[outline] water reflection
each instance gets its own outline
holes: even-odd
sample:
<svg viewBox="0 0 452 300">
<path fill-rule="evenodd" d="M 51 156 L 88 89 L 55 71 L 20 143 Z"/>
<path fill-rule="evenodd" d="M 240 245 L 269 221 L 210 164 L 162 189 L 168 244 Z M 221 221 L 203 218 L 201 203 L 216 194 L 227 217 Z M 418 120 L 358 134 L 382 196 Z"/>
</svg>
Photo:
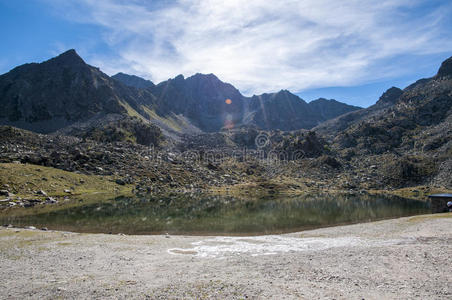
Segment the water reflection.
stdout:
<svg viewBox="0 0 452 300">
<path fill-rule="evenodd" d="M 419 214 L 429 212 L 428 203 L 392 196 L 350 195 L 333 196 L 326 194 L 319 194 L 300 197 L 278 197 L 244 200 L 239 200 L 232 197 L 176 195 L 164 198 L 118 198 L 99 203 L 70 208 L 61 209 L 50 212 L 41 212 L 38 208 L 35 214 L 19 217 L 9 216 L 0 216 L 2 223 L 9 223 L 19 226 L 27 226 L 46 227 L 50 229 L 66 230 L 78 232 L 90 232 L 140 234 L 168 233 L 173 234 L 265 234 L 286 232 L 341 224 L 361 222 Z"/>
</svg>

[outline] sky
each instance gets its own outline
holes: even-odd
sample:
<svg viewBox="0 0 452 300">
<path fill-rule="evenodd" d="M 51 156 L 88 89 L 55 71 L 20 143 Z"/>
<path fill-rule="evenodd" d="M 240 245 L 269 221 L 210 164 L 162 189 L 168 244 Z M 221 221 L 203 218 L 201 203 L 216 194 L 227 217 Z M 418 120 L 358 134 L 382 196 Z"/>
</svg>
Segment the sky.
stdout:
<svg viewBox="0 0 452 300">
<path fill-rule="evenodd" d="M 421 78 L 430 77 L 436 73 L 442 61 L 452 56 L 452 0 L 281 0 L 276 1 L 260 0 L 83 0 L 0 0 L 0 31 L 2 39 L 0 50 L 0 74 L 4 73 L 18 65 L 29 62 L 40 62 L 73 48 L 89 64 L 97 66 L 110 75 L 120 72 L 137 75 L 157 83 L 182 74 L 187 77 L 197 73 L 214 73 L 223 81 L 231 83 L 247 96 L 287 89 L 308 101 L 321 97 L 332 98 L 351 104 L 366 107 L 375 103 L 384 91 L 393 86 L 403 88 Z"/>
</svg>

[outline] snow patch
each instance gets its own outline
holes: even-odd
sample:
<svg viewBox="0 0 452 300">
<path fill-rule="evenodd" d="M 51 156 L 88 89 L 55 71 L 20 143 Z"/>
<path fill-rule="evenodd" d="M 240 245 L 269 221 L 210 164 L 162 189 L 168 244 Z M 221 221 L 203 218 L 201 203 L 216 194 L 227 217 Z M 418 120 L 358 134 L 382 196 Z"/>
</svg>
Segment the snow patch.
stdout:
<svg viewBox="0 0 452 300">
<path fill-rule="evenodd" d="M 175 255 L 186 254 L 190 253 L 197 257 L 218 258 L 228 256 L 248 254 L 252 256 L 269 255 L 274 255 L 281 253 L 307 251 L 319 251 L 337 247 L 352 246 L 367 246 L 380 244 L 376 241 L 365 240 L 357 237 L 318 238 L 300 238 L 287 236 L 269 235 L 268 236 L 248 237 L 216 237 L 192 243 L 194 247 L 185 249 L 177 248 L 169 249 L 168 253 Z"/>
</svg>

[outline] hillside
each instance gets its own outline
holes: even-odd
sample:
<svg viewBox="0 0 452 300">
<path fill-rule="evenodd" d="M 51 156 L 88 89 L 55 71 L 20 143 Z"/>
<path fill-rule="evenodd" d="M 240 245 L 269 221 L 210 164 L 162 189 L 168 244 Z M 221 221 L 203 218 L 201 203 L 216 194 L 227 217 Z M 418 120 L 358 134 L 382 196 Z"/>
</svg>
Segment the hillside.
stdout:
<svg viewBox="0 0 452 300">
<path fill-rule="evenodd" d="M 221 81 L 213 74 L 198 74 L 185 78 L 181 75 L 156 85 L 150 81 L 137 76 L 120 73 L 110 77 L 95 67 L 88 65 L 74 50 L 70 50 L 45 62 L 22 65 L 0 76 L 0 102 L 4 108 L 0 114 L 0 124 L 9 125 L 42 133 L 56 132 L 80 136 L 88 136 L 94 125 L 101 128 L 115 126 L 110 124 L 111 120 L 123 119 L 122 123 L 134 117 L 148 126 L 154 125 L 160 129 L 165 136 L 177 140 L 180 134 L 194 134 L 202 132 L 213 132 L 245 125 L 253 125 L 270 130 L 276 129 L 285 130 L 309 129 L 322 122 L 342 114 L 359 108 L 334 101 L 320 100 L 308 104 L 297 96 L 287 91 L 250 97 L 245 97 L 232 85 Z M 143 142 L 148 140 L 135 137 L 141 134 L 133 130 L 115 136 L 124 140 Z M 138 128 L 134 125 L 130 124 L 122 128 Z"/>
</svg>

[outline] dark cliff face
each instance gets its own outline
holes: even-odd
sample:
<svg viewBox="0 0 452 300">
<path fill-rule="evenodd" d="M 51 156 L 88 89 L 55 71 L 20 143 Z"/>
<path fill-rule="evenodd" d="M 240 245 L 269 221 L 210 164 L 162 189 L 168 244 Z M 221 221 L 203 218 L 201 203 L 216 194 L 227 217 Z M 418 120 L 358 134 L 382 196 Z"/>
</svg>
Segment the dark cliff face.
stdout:
<svg viewBox="0 0 452 300">
<path fill-rule="evenodd" d="M 112 79 L 98 69 L 87 64 L 83 60 L 74 50 L 70 50 L 58 56 L 42 63 L 27 64 L 17 67 L 9 72 L 0 76 L 0 102 L 3 108 L 0 114 L 0 123 L 7 124 L 44 133 L 52 132 L 74 123 L 86 121 L 95 116 L 113 114 L 128 115 L 130 110 L 135 110 L 139 113 L 144 113 L 141 108 L 142 104 L 152 104 L 154 99 L 151 93 L 147 91 L 141 91 L 128 87 L 117 81 Z"/>
<path fill-rule="evenodd" d="M 214 74 L 197 74 L 186 79 L 181 75 L 157 85 L 152 91 L 156 97 L 158 103 L 157 108 L 160 113 L 165 114 L 172 112 L 185 115 L 189 119 L 203 131 L 212 132 L 225 128 L 231 128 L 242 125 L 255 125 L 263 129 L 295 130 L 312 128 L 321 122 L 328 119 L 359 108 L 331 100 L 327 100 L 308 104 L 297 96 L 285 90 L 279 92 L 250 97 L 245 97 L 233 86 L 220 80 Z"/>
<path fill-rule="evenodd" d="M 143 78 L 134 75 L 130 75 L 123 73 L 120 72 L 111 77 L 112 78 L 128 86 L 141 89 L 145 89 L 154 87 L 155 85 L 152 81 L 143 79 Z"/>
<path fill-rule="evenodd" d="M 204 131 L 212 132 L 220 130 L 221 128 L 233 126 L 240 123 L 243 117 L 244 105 L 244 99 L 240 92 L 231 85 L 221 81 L 213 74 L 197 74 L 186 79 L 181 75 L 159 84 L 152 90 L 157 100 L 157 108 L 158 112 L 164 115 L 173 112 L 177 114 L 182 114 L 188 118 L 197 126 Z"/>
<path fill-rule="evenodd" d="M 226 128 L 233 128 L 244 125 L 255 125 L 264 129 L 293 130 L 312 127 L 323 121 L 357 108 L 331 100 L 318 100 L 308 104 L 297 96 L 287 91 L 250 97 L 245 97 L 232 85 L 221 81 L 213 74 L 198 74 L 185 78 L 181 75 L 156 85 L 149 81 L 136 76 L 119 73 L 112 77 L 103 73 L 97 68 L 87 65 L 73 49 L 42 63 L 35 63 L 22 65 L 0 76 L 0 103 L 3 108 L 0 112 L 0 124 L 7 124 L 40 132 L 52 132 L 77 122 L 84 122 L 100 115 L 118 114 L 148 119 L 151 112 L 163 119 L 172 115 L 181 115 L 194 125 L 206 132 L 214 132 Z"/>
<path fill-rule="evenodd" d="M 332 138 L 338 149 L 351 148 L 355 153 L 370 154 L 381 154 L 397 148 L 401 153 L 415 149 L 421 152 L 432 147 L 439 148 L 446 144 L 452 137 L 452 132 L 446 128 L 451 128 L 452 102 L 452 77 L 447 75 L 448 61 L 442 64 L 438 73 L 435 77 L 419 80 L 403 90 L 392 88 L 385 92 L 376 104 L 368 108 L 342 116 L 318 127 L 317 131 Z"/>
<path fill-rule="evenodd" d="M 250 101 L 250 111 L 255 111 L 254 118 L 249 122 L 254 124 L 263 129 L 295 130 L 302 128 L 311 128 L 318 124 L 320 116 L 302 99 L 286 90 L 282 90 L 276 93 L 264 94 L 257 96 L 253 96 Z"/>
<path fill-rule="evenodd" d="M 321 121 L 325 121 L 347 113 L 361 109 L 361 107 L 349 105 L 346 104 L 333 99 L 327 100 L 329 99 L 319 98 L 319 99 L 309 102 L 309 105 L 313 111 L 320 115 L 322 119 Z"/>
<path fill-rule="evenodd" d="M 257 96 L 253 96 L 250 101 L 250 111 L 255 111 L 253 118 L 250 122 L 264 129 L 296 130 L 301 128 L 306 129 L 312 128 L 322 122 L 336 117 L 349 112 L 361 109 L 360 107 L 353 106 L 342 103 L 335 100 L 329 100 L 321 98 L 308 103 L 299 97 L 286 90 L 283 90 L 277 93 L 265 94 Z"/>
<path fill-rule="evenodd" d="M 11 122 L 25 122 L 29 123 L 56 120 L 62 120 L 69 123 L 88 118 L 100 112 L 111 113 L 124 113 L 125 109 L 118 103 L 114 87 L 108 76 L 104 74 L 96 68 L 87 65 L 77 54 L 73 49 L 40 64 L 28 64 L 17 67 L 8 73 L 0 76 L 0 102 L 4 108 L 0 114 L 0 118 L 5 118 Z"/>
<path fill-rule="evenodd" d="M 403 92 L 400 88 L 395 87 L 391 87 L 391 88 L 384 92 L 377 102 L 376 104 L 379 105 L 392 105 L 396 103 L 399 99 Z"/>
<path fill-rule="evenodd" d="M 450 57 L 442 63 L 440 68 L 436 76 L 437 77 L 452 77 L 452 57 Z"/>
</svg>

